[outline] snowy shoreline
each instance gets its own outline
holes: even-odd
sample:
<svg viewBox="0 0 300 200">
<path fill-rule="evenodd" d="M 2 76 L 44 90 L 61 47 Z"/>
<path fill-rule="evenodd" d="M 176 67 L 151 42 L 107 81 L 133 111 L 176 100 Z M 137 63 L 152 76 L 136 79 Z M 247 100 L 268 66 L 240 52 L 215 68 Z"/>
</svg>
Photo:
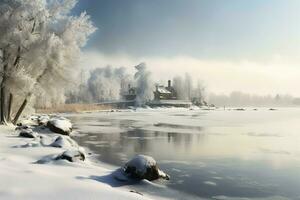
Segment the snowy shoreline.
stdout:
<svg viewBox="0 0 300 200">
<path fill-rule="evenodd" d="M 97 199 L 101 198 L 108 199 L 138 199 L 142 200 L 151 199 L 158 199 L 158 197 L 152 197 L 146 194 L 140 194 L 134 191 L 125 184 L 116 184 L 116 180 L 113 179 L 112 174 L 114 170 L 105 168 L 97 163 L 91 162 L 88 157 L 84 162 L 69 162 L 65 160 L 58 160 L 43 164 L 36 164 L 37 161 L 50 156 L 58 155 L 68 149 L 62 148 L 57 148 L 49 146 L 36 146 L 27 144 L 33 144 L 34 138 L 25 138 L 19 137 L 17 132 L 14 126 L 0 126 L 0 175 L 1 179 L 0 184 L 0 199 L 14 200 L 17 199 L 74 199 Z M 56 133 L 49 137 L 55 137 Z"/>
</svg>

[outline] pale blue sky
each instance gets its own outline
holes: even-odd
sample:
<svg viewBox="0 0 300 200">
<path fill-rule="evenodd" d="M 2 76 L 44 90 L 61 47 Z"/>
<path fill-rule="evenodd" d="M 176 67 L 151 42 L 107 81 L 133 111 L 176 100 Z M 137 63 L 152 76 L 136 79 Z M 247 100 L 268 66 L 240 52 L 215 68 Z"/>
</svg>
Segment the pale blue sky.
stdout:
<svg viewBox="0 0 300 200">
<path fill-rule="evenodd" d="M 76 13 L 86 10 L 90 14 L 95 25 L 99 28 L 88 44 L 88 48 L 95 48 L 107 54 L 124 53 L 135 56 L 163 56 L 188 55 L 199 58 L 233 59 L 244 58 L 256 59 L 272 56 L 275 54 L 290 54 L 292 57 L 300 48 L 300 1 L 296 0 L 80 0 L 75 10 Z"/>
</svg>

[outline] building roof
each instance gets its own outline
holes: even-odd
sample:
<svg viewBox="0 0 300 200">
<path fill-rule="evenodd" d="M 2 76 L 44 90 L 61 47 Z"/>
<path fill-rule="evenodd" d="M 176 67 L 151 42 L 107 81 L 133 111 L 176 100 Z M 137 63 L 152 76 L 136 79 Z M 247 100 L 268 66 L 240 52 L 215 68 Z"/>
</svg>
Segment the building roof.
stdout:
<svg viewBox="0 0 300 200">
<path fill-rule="evenodd" d="M 157 89 L 158 92 L 162 94 L 170 94 L 172 93 L 163 86 L 158 86 Z"/>
</svg>

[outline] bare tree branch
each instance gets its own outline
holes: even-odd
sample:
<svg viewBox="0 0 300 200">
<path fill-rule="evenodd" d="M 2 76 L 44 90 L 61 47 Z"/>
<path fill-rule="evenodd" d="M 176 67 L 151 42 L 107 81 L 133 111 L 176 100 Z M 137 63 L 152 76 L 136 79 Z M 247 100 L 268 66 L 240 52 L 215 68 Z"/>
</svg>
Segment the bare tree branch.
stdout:
<svg viewBox="0 0 300 200">
<path fill-rule="evenodd" d="M 36 20 L 34 20 L 33 26 L 31 30 L 31 33 L 34 33 L 36 25 Z"/>
<path fill-rule="evenodd" d="M 17 52 L 17 54 L 15 60 L 13 64 L 13 66 L 17 67 L 18 66 L 20 62 L 21 57 L 20 53 L 21 55 L 21 48 L 19 45 Z"/>
</svg>

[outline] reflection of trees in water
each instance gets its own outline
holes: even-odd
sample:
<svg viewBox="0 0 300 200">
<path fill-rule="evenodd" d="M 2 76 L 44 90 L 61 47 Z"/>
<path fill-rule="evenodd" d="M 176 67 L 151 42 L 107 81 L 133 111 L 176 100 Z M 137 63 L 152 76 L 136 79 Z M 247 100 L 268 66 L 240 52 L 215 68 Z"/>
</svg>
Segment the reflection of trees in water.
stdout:
<svg viewBox="0 0 300 200">
<path fill-rule="evenodd" d="M 176 146 L 182 146 L 182 142 L 184 145 L 185 149 L 189 149 L 190 146 L 194 136 L 193 134 L 185 134 L 169 132 L 170 133 L 156 131 L 152 131 L 140 129 L 134 129 L 129 131 L 121 133 L 122 137 L 124 137 L 120 140 L 123 144 L 121 145 L 132 145 L 134 148 L 135 152 L 142 153 L 144 153 L 151 152 L 153 148 L 158 148 L 163 147 L 160 145 L 167 146 L 173 145 Z M 160 139 L 155 139 L 155 138 L 159 138 Z"/>
<path fill-rule="evenodd" d="M 129 127 L 133 127 L 131 126 L 137 121 L 133 120 L 129 120 L 128 119 L 124 120 L 109 120 L 112 122 L 112 126 L 114 127 L 118 127 L 122 129 L 128 129 Z"/>
<path fill-rule="evenodd" d="M 113 164 L 119 165 L 121 164 L 121 160 L 119 156 L 120 155 L 115 153 L 123 152 L 123 149 L 121 145 L 119 145 L 120 143 L 119 138 L 119 134 L 95 134 L 87 133 L 88 135 L 81 137 L 77 137 L 73 138 L 78 142 L 79 145 L 87 147 L 89 149 L 97 154 L 100 154 L 100 158 L 104 161 Z M 90 143 L 86 141 L 91 141 L 96 143 L 91 143 Z"/>
<path fill-rule="evenodd" d="M 154 142 L 148 138 L 151 137 L 155 137 L 155 135 L 152 131 L 148 131 L 141 129 L 134 129 L 121 133 L 120 136 L 120 141 L 122 146 L 126 148 L 131 147 L 134 152 L 132 153 L 145 153 L 150 151 L 151 149 L 151 144 L 149 143 Z"/>
<path fill-rule="evenodd" d="M 189 130 L 202 131 L 203 129 L 203 127 L 199 126 L 184 125 L 180 124 L 176 124 L 162 123 L 157 123 L 153 125 L 156 127 L 168 128 L 179 129 L 184 129 Z"/>
<path fill-rule="evenodd" d="M 193 139 L 193 134 L 186 134 L 170 132 L 168 134 L 168 143 L 170 143 L 176 146 L 177 147 L 182 146 L 182 142 L 185 150 L 186 151 L 191 147 L 192 137 Z"/>
<path fill-rule="evenodd" d="M 146 154 L 159 157 L 161 153 L 167 154 L 173 157 L 181 152 L 187 154 L 192 149 L 193 145 L 197 145 L 203 141 L 204 134 L 194 134 L 170 132 L 165 132 L 145 130 L 140 128 L 131 129 L 136 121 L 132 120 L 119 120 L 95 119 L 94 117 L 92 121 L 111 122 L 111 127 L 119 127 L 124 132 L 116 133 L 100 133 L 96 134 L 90 133 L 85 133 L 89 135 L 81 137 L 76 137 L 75 140 L 81 145 L 87 147 L 94 152 L 101 154 L 100 160 L 113 164 L 121 165 L 126 157 L 130 158 L 136 154 Z M 81 123 L 87 119 L 78 118 Z M 95 143 L 86 143 L 86 141 L 95 141 Z M 98 129 L 102 129 L 100 125 Z"/>
<path fill-rule="evenodd" d="M 200 134 L 195 134 L 195 136 L 197 140 L 196 139 L 197 143 L 198 144 L 203 143 L 205 139 L 206 135 L 207 134 L 202 133 Z"/>
</svg>

